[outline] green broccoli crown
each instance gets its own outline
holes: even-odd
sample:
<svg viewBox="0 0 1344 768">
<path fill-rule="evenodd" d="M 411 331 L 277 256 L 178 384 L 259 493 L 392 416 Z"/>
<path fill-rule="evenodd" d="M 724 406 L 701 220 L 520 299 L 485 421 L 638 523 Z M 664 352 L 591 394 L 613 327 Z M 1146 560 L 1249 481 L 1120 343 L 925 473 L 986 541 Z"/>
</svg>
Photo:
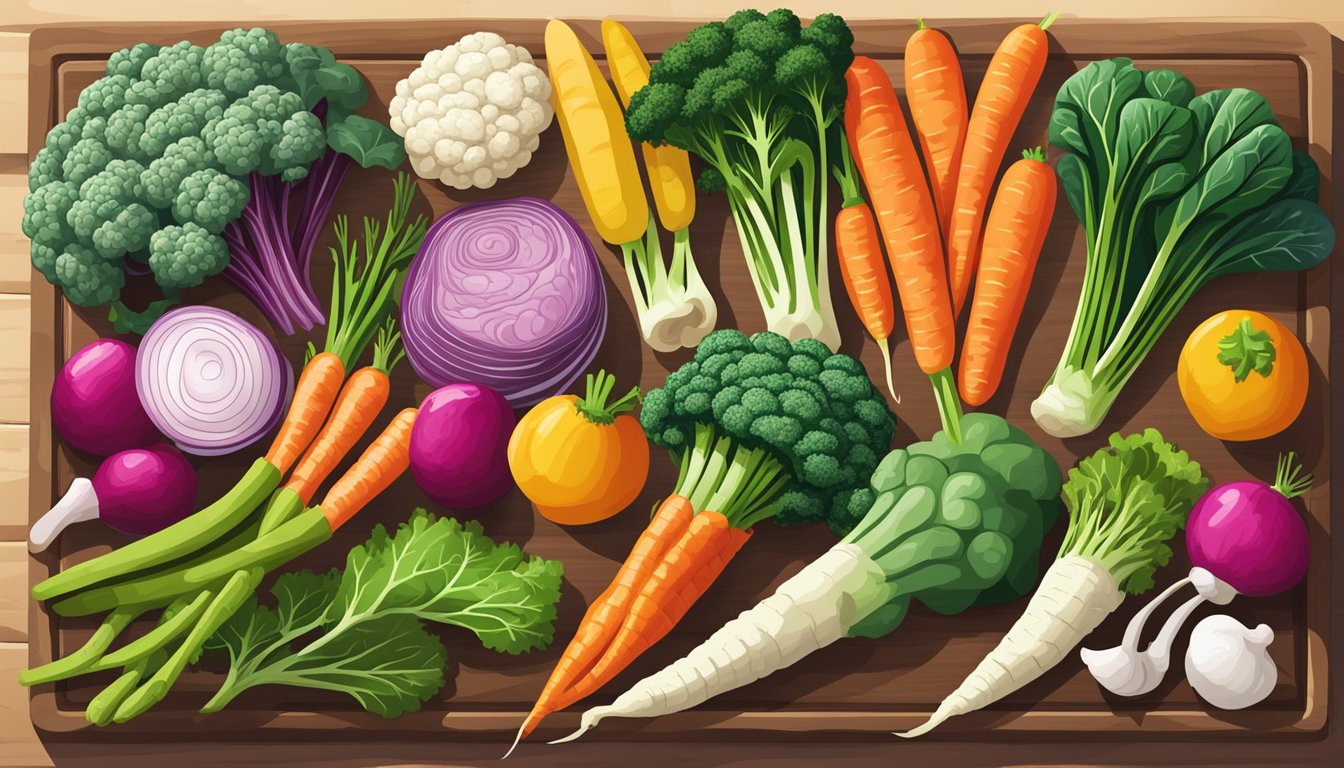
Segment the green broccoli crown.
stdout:
<svg viewBox="0 0 1344 768">
<path fill-rule="evenodd" d="M 1054 459 L 1022 431 L 994 414 L 974 413 L 962 417 L 963 442 L 953 444 L 941 431 L 931 440 L 890 452 L 872 473 L 870 489 L 877 501 L 862 513 L 849 537 L 888 573 L 903 595 L 914 596 L 936 612 L 957 613 L 974 604 L 988 604 L 1019 598 L 1034 589 L 1042 540 L 1059 515 L 1062 476 Z M 923 574 L 923 579 L 911 579 L 908 574 Z"/>
<path fill-rule="evenodd" d="M 173 203 L 172 212 L 175 220 L 183 224 L 194 223 L 211 234 L 219 235 L 228 224 L 239 216 L 250 198 L 248 187 L 238 180 L 215 169 L 204 169 L 196 171 L 184 179 Z"/>
<path fill-rule="evenodd" d="M 205 278 L 219 273 L 227 266 L 229 259 L 228 247 L 222 238 L 192 221 L 181 225 L 170 225 L 154 233 L 149 242 L 149 265 L 157 283 L 167 290 L 179 289 L 199 285 Z"/>
<path fill-rule="evenodd" d="M 300 44 L 282 45 L 274 33 L 261 28 L 229 30 L 208 48 L 184 41 L 166 47 L 138 44 L 111 54 L 103 76 L 84 89 L 63 123 L 53 128 L 30 167 L 23 228 L 30 235 L 33 265 L 77 303 L 89 305 L 115 299 L 125 279 L 120 276 L 97 288 L 94 282 L 125 266 L 125 256 L 143 260 L 157 230 L 175 220 L 180 226 L 162 243 L 195 243 L 197 236 L 184 230 L 187 222 L 214 236 L 239 216 L 251 197 L 244 177 L 253 173 L 278 176 L 285 181 L 299 181 L 328 147 L 324 121 L 310 110 L 322 99 L 328 102 L 327 117 L 343 117 L 364 103 L 367 93 L 363 80 L 351 66 L 337 63 L 328 49 Z M 194 284 L 223 268 L 218 256 L 221 242 L 216 238 L 180 250 L 199 254 L 200 268 L 165 267 L 160 283 L 175 286 Z M 158 263 L 168 263 L 161 247 Z"/>
<path fill-rule="evenodd" d="M 873 498 L 865 485 L 880 456 L 887 452 L 896 421 L 859 362 L 846 355 L 832 353 L 823 343 L 809 338 L 792 342 L 768 331 L 749 337 L 737 330 L 719 330 L 702 340 L 693 359 L 669 375 L 663 387 L 647 393 L 641 411 L 641 423 L 650 440 L 679 454 L 693 446 L 698 425 L 707 425 L 747 449 L 763 449 L 776 459 L 790 477 L 781 492 L 776 520 L 784 524 L 825 521 L 838 531 L 847 531 Z"/>
<path fill-rule="evenodd" d="M 811 116 L 813 134 L 833 120 L 845 98 L 844 72 L 852 61 L 852 33 L 840 16 L 824 13 L 805 28 L 793 12 L 781 8 L 766 14 L 753 10 L 738 11 L 722 23 L 714 22 L 692 29 L 685 40 L 672 44 L 650 71 L 650 84 L 633 96 L 627 112 L 627 129 L 634 140 L 671 144 L 696 151 L 698 145 L 719 134 L 726 125 L 749 126 L 762 115 L 767 115 L 771 135 L 784 135 L 784 127 L 801 114 Z"/>
</svg>

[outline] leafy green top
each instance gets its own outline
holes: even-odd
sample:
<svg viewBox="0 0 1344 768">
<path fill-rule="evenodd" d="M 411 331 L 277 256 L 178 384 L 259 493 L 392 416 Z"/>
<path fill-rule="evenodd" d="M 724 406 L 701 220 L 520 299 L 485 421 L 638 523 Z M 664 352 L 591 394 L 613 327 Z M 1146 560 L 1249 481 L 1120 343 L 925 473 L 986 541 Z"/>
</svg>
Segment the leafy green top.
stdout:
<svg viewBox="0 0 1344 768">
<path fill-rule="evenodd" d="M 228 678 L 203 711 L 218 711 L 242 691 L 258 685 L 280 684 L 340 691 L 350 694 L 366 709 L 390 718 L 417 709 L 442 686 L 446 652 L 440 640 L 425 630 L 424 621 L 471 629 L 488 649 L 511 654 L 547 647 L 551 642 L 563 568 L 559 562 L 526 556 L 516 545 L 493 543 L 476 521 L 463 524 L 419 509 L 391 537 L 380 524 L 366 543 L 351 549 L 344 572 L 282 574 L 271 589 L 276 607 L 263 606 L 254 596 L 218 631 L 208 647 L 227 649 L 231 661 Z"/>
<path fill-rule="evenodd" d="M 1232 370 L 1236 382 L 1243 382 L 1253 371 L 1266 378 L 1271 375 L 1276 357 L 1276 351 L 1270 335 L 1267 331 L 1254 329 L 1249 318 L 1243 318 L 1235 330 L 1218 342 L 1219 352 L 1217 360 Z"/>
<path fill-rule="evenodd" d="M 1157 430 L 1150 428 L 1138 435 L 1110 435 L 1109 446 L 1080 461 L 1069 473 L 1063 488 L 1064 502 L 1069 511 L 1069 527 L 1059 555 L 1074 554 L 1103 565 L 1123 591 L 1137 595 L 1152 587 L 1154 570 L 1170 561 L 1172 552 L 1167 542 L 1183 526 L 1193 505 L 1209 485 L 1200 465 L 1184 452 L 1166 441 Z"/>
</svg>

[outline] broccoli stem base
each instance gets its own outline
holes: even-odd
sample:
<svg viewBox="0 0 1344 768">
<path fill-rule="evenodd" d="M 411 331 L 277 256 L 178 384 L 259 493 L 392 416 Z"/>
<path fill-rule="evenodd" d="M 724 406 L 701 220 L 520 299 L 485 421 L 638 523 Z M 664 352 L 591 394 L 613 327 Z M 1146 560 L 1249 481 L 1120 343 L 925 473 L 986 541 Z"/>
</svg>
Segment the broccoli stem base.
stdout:
<svg viewBox="0 0 1344 768">
<path fill-rule="evenodd" d="M 791 478 L 783 464 L 767 449 L 745 447 L 712 425 L 697 423 L 692 445 L 683 455 L 680 464 L 680 475 L 674 492 L 687 498 L 697 512 L 712 510 L 721 513 L 736 527 L 748 529 L 778 512 L 780 497 Z"/>
<path fill-rule="evenodd" d="M 929 375 L 933 388 L 941 425 L 946 436 L 954 444 L 960 444 L 962 440 L 961 420 L 964 416 L 955 380 L 950 367 Z"/>
</svg>

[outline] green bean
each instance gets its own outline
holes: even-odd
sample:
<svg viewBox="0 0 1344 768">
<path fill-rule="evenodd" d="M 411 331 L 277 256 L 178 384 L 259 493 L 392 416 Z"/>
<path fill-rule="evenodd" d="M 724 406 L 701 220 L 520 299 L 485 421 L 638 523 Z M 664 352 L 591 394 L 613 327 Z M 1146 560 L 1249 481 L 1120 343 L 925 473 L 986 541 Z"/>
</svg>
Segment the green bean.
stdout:
<svg viewBox="0 0 1344 768">
<path fill-rule="evenodd" d="M 280 482 L 279 470 L 264 459 L 258 459 L 234 488 L 208 507 L 163 530 L 89 561 L 75 565 L 35 585 L 32 590 L 33 598 L 40 601 L 49 600 L 114 579 L 120 578 L 182 558 L 207 548 L 214 542 L 234 529 L 263 503 Z"/>
<path fill-rule="evenodd" d="M 44 665 L 20 672 L 19 681 L 21 685 L 28 686 L 57 681 L 90 671 L 110 645 L 132 621 L 145 610 L 142 606 L 124 606 L 110 612 L 88 641 L 78 650 Z"/>
</svg>

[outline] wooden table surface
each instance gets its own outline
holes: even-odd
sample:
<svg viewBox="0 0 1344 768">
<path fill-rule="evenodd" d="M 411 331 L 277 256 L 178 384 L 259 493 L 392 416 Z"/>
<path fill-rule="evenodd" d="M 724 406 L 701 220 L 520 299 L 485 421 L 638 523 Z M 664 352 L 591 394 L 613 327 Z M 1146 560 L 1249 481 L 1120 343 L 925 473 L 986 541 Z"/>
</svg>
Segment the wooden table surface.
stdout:
<svg viewBox="0 0 1344 768">
<path fill-rule="evenodd" d="M 104 21 L 232 19 L 261 22 L 276 19 L 420 18 L 436 10 L 462 17 L 593 17 L 630 4 L 582 0 L 515 0 L 506 6 L 477 0 L 461 0 L 432 7 L 419 0 L 241 0 L 196 4 L 170 0 L 0 0 L 0 501 L 0 706 L 0 766 L 151 764 L 211 766 L 235 765 L 237 753 L 198 743 L 184 753 L 179 748 L 129 745 L 110 762 L 105 746 L 43 745 L 29 723 L 27 691 L 17 685 L 17 671 L 27 665 L 27 554 L 26 550 L 30 315 L 28 243 L 19 228 L 26 185 L 27 65 L 29 30 L 48 24 L 96 25 Z M 1092 15 L 1160 18 L 1178 11 L 1182 16 L 1263 17 L 1267 15 L 1318 21 L 1338 39 L 1344 36 L 1344 3 L 1337 0 L 1280 0 L 1270 6 L 1259 0 L 1131 0 L 1118 4 L 1093 1 L 1071 3 L 1067 15 Z M 444 744 L 437 754 L 426 754 L 423 746 L 386 744 L 369 754 L 353 749 L 347 761 L 322 760 L 324 768 L 360 765 L 461 764 L 494 759 L 493 747 Z M 928 4 L 871 0 L 806 0 L 788 4 L 804 16 L 825 10 L 856 18 L 916 16 L 931 13 Z M 850 764 L 889 763 L 891 752 L 872 745 L 787 745 L 789 764 L 815 764 L 825 760 Z M 995 0 L 941 0 L 936 11 L 943 17 L 1011 16 L 1038 17 L 1060 5 L 1054 0 L 1003 3 Z M 1037 747 L 1015 758 L 1012 745 L 1005 745 L 1004 765 L 1029 759 L 1057 765 L 1107 762 L 1106 745 L 1052 745 L 1047 752 Z M 687 757 L 702 765 L 780 765 L 781 752 L 764 753 L 758 745 L 712 744 Z M 725 8 L 720 0 L 641 0 L 627 17 L 721 17 Z M 510 761 L 516 765 L 591 765 L 601 760 L 601 744 Z M 904 744 L 900 757 L 911 764 L 936 761 L 946 768 L 959 764 L 954 744 Z M 303 745 L 271 746 L 263 758 L 270 764 L 300 765 L 312 762 Z M 1225 764 L 1224 759 L 1190 754 L 1190 745 L 1171 744 L 1172 764 Z M 1285 749 L 1281 765 L 1321 765 L 1325 754 Z M 1344 73 L 1335 72 L 1337 94 Z"/>
</svg>

